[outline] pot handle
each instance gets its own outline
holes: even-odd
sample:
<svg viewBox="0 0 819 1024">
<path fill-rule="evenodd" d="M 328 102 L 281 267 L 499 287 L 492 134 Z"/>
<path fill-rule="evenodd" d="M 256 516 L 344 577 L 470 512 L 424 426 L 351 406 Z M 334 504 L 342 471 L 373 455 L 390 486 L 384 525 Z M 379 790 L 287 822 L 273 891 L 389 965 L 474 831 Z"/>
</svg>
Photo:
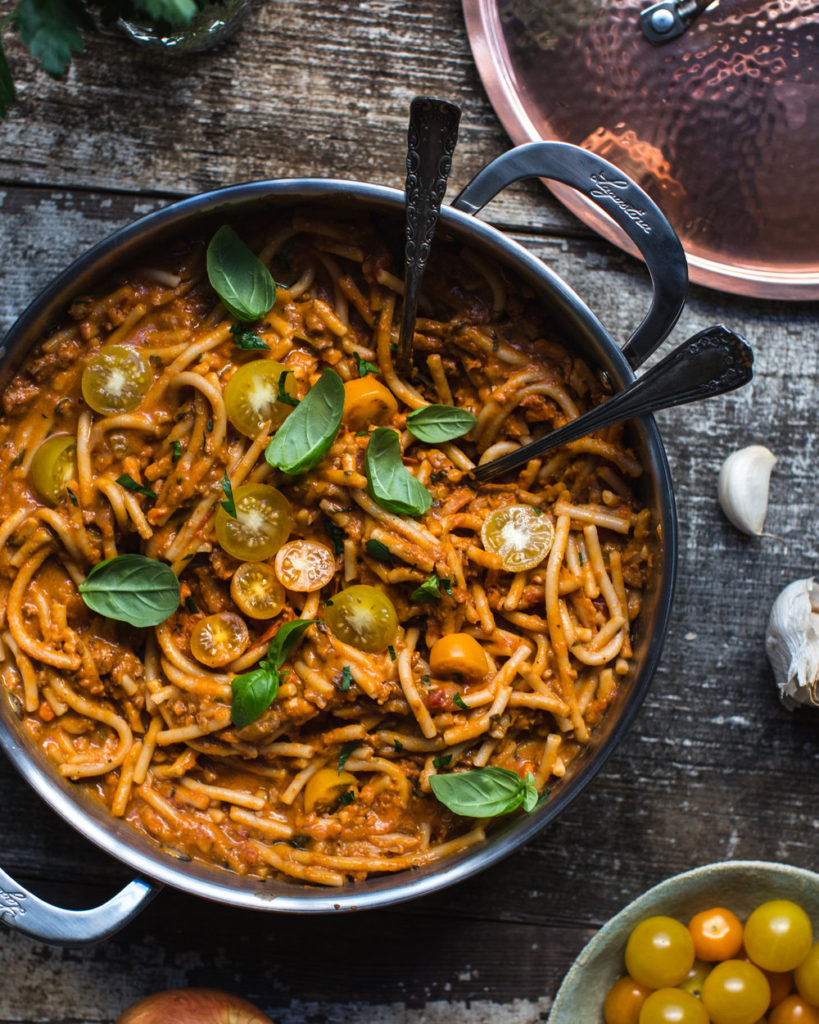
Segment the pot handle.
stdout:
<svg viewBox="0 0 819 1024">
<path fill-rule="evenodd" d="M 574 188 L 594 203 L 623 229 L 639 250 L 645 260 L 654 288 L 651 307 L 645 318 L 623 347 L 623 353 L 633 368 L 637 368 L 666 337 L 678 319 L 686 297 L 688 273 L 684 250 L 675 232 L 657 205 L 638 185 L 612 164 L 593 153 L 572 144 L 553 142 L 536 142 L 519 146 L 500 156 L 481 170 L 453 201 L 453 207 L 473 216 L 505 187 L 522 178 L 537 177 L 553 179 Z"/>
<path fill-rule="evenodd" d="M 157 894 L 161 888 L 142 879 L 135 879 L 105 904 L 88 910 L 69 910 L 52 905 L 38 898 L 16 882 L 0 867 L 0 920 L 10 928 L 37 940 L 56 946 L 81 946 L 98 942 L 117 932 L 135 917 Z"/>
</svg>

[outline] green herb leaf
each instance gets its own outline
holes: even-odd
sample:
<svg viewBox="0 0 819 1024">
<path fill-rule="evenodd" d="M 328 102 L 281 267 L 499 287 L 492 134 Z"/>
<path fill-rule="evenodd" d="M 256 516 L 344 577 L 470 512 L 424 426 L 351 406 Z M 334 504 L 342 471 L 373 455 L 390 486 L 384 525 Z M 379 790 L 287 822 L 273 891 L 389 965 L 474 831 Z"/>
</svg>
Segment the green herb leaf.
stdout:
<svg viewBox="0 0 819 1024">
<path fill-rule="evenodd" d="M 281 668 L 291 652 L 295 649 L 309 626 L 320 620 L 314 619 L 295 619 L 282 626 L 277 632 L 269 648 L 265 660 L 273 664 L 277 670 Z"/>
<path fill-rule="evenodd" d="M 343 382 L 335 371 L 328 368 L 278 430 L 268 445 L 265 454 L 268 463 L 288 474 L 294 475 L 313 468 L 324 456 L 332 445 L 341 423 L 345 394 Z"/>
<path fill-rule="evenodd" d="M 436 769 L 446 767 L 451 763 L 452 759 L 452 754 L 446 754 L 437 757 L 433 759 L 433 765 Z"/>
<path fill-rule="evenodd" d="M 64 488 L 71 502 L 74 507 L 78 507 L 79 503 L 77 498 L 73 491 L 68 487 Z"/>
<path fill-rule="evenodd" d="M 340 774 L 344 766 L 352 753 L 360 743 L 356 740 L 345 743 L 341 750 L 338 763 L 338 774 Z"/>
<path fill-rule="evenodd" d="M 182 455 L 182 450 L 181 443 L 177 440 L 171 441 L 172 453 L 172 462 L 173 464 L 177 463 L 180 459 Z"/>
<path fill-rule="evenodd" d="M 349 691 L 352 683 L 352 678 L 351 667 L 348 665 L 343 665 L 341 689 L 345 692 Z"/>
<path fill-rule="evenodd" d="M 269 347 L 257 333 L 252 328 L 240 323 L 230 326 L 230 332 L 233 336 L 236 342 L 237 347 L 242 350 L 269 350 Z"/>
<path fill-rule="evenodd" d="M 184 604 L 186 609 L 192 614 L 199 614 L 199 609 L 191 595 L 187 595 L 184 600 Z"/>
<path fill-rule="evenodd" d="M 443 586 L 449 596 L 454 599 L 449 578 L 439 578 L 434 572 L 427 580 L 413 591 L 411 595 L 411 600 L 416 603 L 430 603 L 441 598 L 441 587 Z"/>
<path fill-rule="evenodd" d="M 379 367 L 375 364 L 366 360 L 362 359 L 358 353 L 353 352 L 358 372 L 359 377 L 364 377 L 369 373 L 376 374 L 380 373 Z"/>
<path fill-rule="evenodd" d="M 274 305 L 276 297 L 276 285 L 267 268 L 243 242 L 231 227 L 224 225 L 212 237 L 207 250 L 207 272 L 210 283 L 219 296 L 228 311 L 238 320 L 245 322 L 256 321 L 266 314 Z"/>
<path fill-rule="evenodd" d="M 344 530 L 336 524 L 328 517 L 324 517 L 324 528 L 331 538 L 333 543 L 335 554 L 340 555 L 344 553 Z"/>
<path fill-rule="evenodd" d="M 392 558 L 392 554 L 388 546 L 376 539 L 371 538 L 365 542 L 365 549 L 370 556 L 383 561 L 387 561 Z"/>
<path fill-rule="evenodd" d="M 34 57 L 38 57 L 45 71 L 53 76 L 60 76 L 65 73 L 72 59 L 72 52 L 80 52 L 84 46 L 78 28 L 78 22 L 88 26 L 88 16 L 78 12 L 75 4 L 61 0 L 22 0 L 17 9 L 15 21 L 21 40 Z"/>
<path fill-rule="evenodd" d="M 197 3 L 193 0 L 133 0 L 134 6 L 148 14 L 153 20 L 163 20 L 172 25 L 182 25 L 190 22 L 197 9 Z"/>
<path fill-rule="evenodd" d="M 16 101 L 16 92 L 10 68 L 8 64 L 2 44 L 0 40 L 0 118 L 4 117 L 10 107 Z"/>
<path fill-rule="evenodd" d="M 145 496 L 150 499 L 155 501 L 158 495 L 150 489 L 140 484 L 136 481 L 128 474 L 124 474 L 116 479 L 116 483 L 127 489 Z"/>
<path fill-rule="evenodd" d="M 475 415 L 470 411 L 443 404 L 433 404 L 413 411 L 406 416 L 407 429 L 416 437 L 425 443 L 436 444 L 452 440 L 468 433 L 477 422 Z"/>
<path fill-rule="evenodd" d="M 400 740 L 394 739 L 393 743 L 395 751 L 400 752 L 404 750 L 403 745 Z"/>
<path fill-rule="evenodd" d="M 346 792 L 341 793 L 337 798 L 338 803 L 344 806 L 351 804 L 355 798 L 355 792 L 351 790 Z"/>
<path fill-rule="evenodd" d="M 456 814 L 475 818 L 494 817 L 510 813 L 522 805 L 528 812 L 534 808 L 538 798 L 537 790 L 531 772 L 524 781 L 515 771 L 495 766 L 476 769 L 464 772 L 430 776 L 430 785 L 437 799 Z"/>
<path fill-rule="evenodd" d="M 237 515 L 235 502 L 231 484 L 226 471 L 225 472 L 221 485 L 227 500 L 220 501 L 220 505 L 231 518 L 236 519 Z"/>
<path fill-rule="evenodd" d="M 457 705 L 456 706 L 463 710 L 469 710 L 469 708 L 464 701 L 460 693 L 456 693 L 453 698 L 453 702 Z"/>
<path fill-rule="evenodd" d="M 179 607 L 180 599 L 179 581 L 169 565 L 139 554 L 123 554 L 96 564 L 78 589 L 85 604 L 93 611 L 106 617 L 122 621 L 139 628 L 154 626 L 163 622 Z"/>
<path fill-rule="evenodd" d="M 264 661 L 253 671 L 236 676 L 232 681 L 231 686 L 233 693 L 231 709 L 231 720 L 239 729 L 243 729 L 258 719 L 272 703 L 278 694 L 281 674 Z"/>
<path fill-rule="evenodd" d="M 295 834 L 289 838 L 289 845 L 295 849 L 304 850 L 309 847 L 311 840 L 311 836 L 300 834 Z"/>
<path fill-rule="evenodd" d="M 278 388 L 277 401 L 283 404 L 295 407 L 300 404 L 300 399 L 288 393 L 285 386 L 287 374 L 294 372 L 289 369 L 285 369 L 279 376 L 277 384 Z"/>
<path fill-rule="evenodd" d="M 390 657 L 392 661 L 396 661 L 397 655 L 394 647 L 391 643 L 387 649 Z"/>
<path fill-rule="evenodd" d="M 365 468 L 370 496 L 385 510 L 401 515 L 420 516 L 431 507 L 432 499 L 428 491 L 406 468 L 403 463 L 398 432 L 389 428 L 379 427 L 373 431 L 365 453 Z"/>
</svg>

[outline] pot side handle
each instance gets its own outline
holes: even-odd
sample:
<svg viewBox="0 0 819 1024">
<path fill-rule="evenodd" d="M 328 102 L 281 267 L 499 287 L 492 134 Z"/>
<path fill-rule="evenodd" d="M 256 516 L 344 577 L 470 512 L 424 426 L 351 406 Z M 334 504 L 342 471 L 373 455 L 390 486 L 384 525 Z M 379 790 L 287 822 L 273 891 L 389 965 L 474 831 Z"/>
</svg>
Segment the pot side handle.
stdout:
<svg viewBox="0 0 819 1024">
<path fill-rule="evenodd" d="M 117 932 L 135 917 L 157 894 L 161 888 L 141 879 L 135 879 L 105 904 L 86 910 L 69 910 L 52 905 L 38 898 L 16 882 L 0 867 L 0 922 L 34 939 L 53 945 L 74 947 L 96 943 Z"/>
<path fill-rule="evenodd" d="M 638 185 L 612 164 L 589 151 L 567 143 L 536 142 L 519 146 L 500 156 L 481 170 L 453 201 L 453 207 L 473 216 L 505 187 L 522 178 L 537 177 L 552 179 L 574 188 L 595 204 L 624 230 L 643 256 L 653 284 L 653 297 L 649 312 L 622 349 L 632 368 L 637 368 L 666 337 L 678 319 L 685 301 L 688 279 L 686 256 L 678 237 L 660 209 Z"/>
</svg>

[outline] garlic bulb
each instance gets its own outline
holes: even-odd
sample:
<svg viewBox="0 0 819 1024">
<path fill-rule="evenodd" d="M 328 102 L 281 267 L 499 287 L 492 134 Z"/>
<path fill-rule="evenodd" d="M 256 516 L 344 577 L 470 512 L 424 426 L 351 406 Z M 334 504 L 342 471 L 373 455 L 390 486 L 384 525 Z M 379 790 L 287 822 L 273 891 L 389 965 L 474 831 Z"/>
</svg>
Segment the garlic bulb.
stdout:
<svg viewBox="0 0 819 1024">
<path fill-rule="evenodd" d="M 793 582 L 780 593 L 772 607 L 766 632 L 766 649 L 780 693 L 781 702 L 791 711 L 800 704 L 819 707 L 819 608 L 819 587 L 811 577 Z"/>
<path fill-rule="evenodd" d="M 761 535 L 768 506 L 768 491 L 771 472 L 777 460 L 771 451 L 764 446 L 752 445 L 736 451 L 726 458 L 720 470 L 718 485 L 719 502 L 726 516 L 736 528 L 748 534 Z"/>
</svg>

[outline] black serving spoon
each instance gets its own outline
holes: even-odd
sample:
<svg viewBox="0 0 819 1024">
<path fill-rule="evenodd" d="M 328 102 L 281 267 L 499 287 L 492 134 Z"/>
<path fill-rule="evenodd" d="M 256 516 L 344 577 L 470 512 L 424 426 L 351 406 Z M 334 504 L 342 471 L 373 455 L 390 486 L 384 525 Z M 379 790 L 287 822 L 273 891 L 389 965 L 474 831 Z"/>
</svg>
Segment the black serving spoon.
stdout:
<svg viewBox="0 0 819 1024">
<path fill-rule="evenodd" d="M 411 354 L 419 291 L 446 188 L 458 132 L 461 109 L 449 101 L 428 97 L 417 97 L 411 102 L 409 123 L 405 193 L 406 228 L 403 314 L 399 338 L 398 365 L 404 373 L 411 369 Z"/>
<path fill-rule="evenodd" d="M 469 474 L 478 481 L 485 481 L 523 465 L 530 460 L 569 442 L 588 435 L 606 426 L 658 410 L 672 407 L 729 392 L 746 384 L 752 379 L 753 351 L 739 335 L 719 325 L 705 329 L 684 342 L 635 382 L 603 403 L 560 428 L 507 454 L 476 467 Z"/>
</svg>

